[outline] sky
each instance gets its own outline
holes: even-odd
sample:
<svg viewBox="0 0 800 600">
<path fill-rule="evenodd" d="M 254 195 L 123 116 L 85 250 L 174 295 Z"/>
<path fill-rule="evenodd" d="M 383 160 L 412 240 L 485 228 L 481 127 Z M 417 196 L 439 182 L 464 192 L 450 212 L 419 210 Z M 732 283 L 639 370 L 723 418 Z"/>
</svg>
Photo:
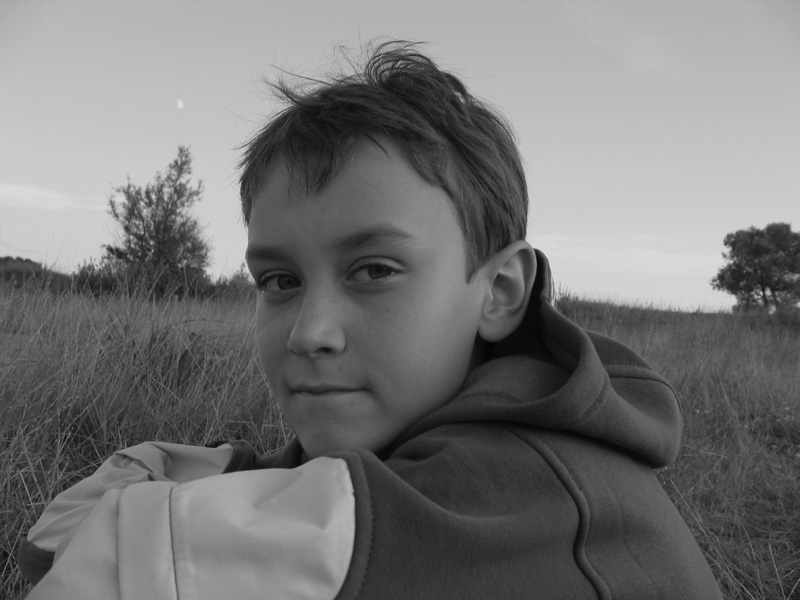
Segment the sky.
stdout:
<svg viewBox="0 0 800 600">
<path fill-rule="evenodd" d="M 191 148 L 195 178 L 202 179 L 206 192 L 193 211 L 213 246 L 212 275 L 231 274 L 242 265 L 247 236 L 239 213 L 237 166 L 240 145 L 278 108 L 262 81 L 284 70 L 313 77 L 330 72 L 337 44 L 357 48 L 368 40 L 394 38 L 426 42 L 425 49 L 441 66 L 462 78 L 475 95 L 497 107 L 514 126 L 527 171 L 530 199 L 528 241 L 548 255 L 558 290 L 590 298 L 687 310 L 721 310 L 734 304 L 731 296 L 712 289 L 709 282 L 723 263 L 723 239 L 730 231 L 782 221 L 800 229 L 800 0 L 510 0 L 340 1 L 282 0 L 206 2 L 150 1 L 0 0 L 0 256 L 20 256 L 68 272 L 102 253 L 101 245 L 114 242 L 116 227 L 106 208 L 113 187 L 127 182 L 144 185 L 171 163 L 181 143 Z"/>
</svg>

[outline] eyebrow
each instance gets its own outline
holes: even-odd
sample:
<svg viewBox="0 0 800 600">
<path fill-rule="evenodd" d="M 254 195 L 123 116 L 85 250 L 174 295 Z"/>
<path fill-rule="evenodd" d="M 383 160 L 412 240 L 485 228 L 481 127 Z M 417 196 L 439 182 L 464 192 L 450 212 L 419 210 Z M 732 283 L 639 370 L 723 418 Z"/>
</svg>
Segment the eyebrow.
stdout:
<svg viewBox="0 0 800 600">
<path fill-rule="evenodd" d="M 368 246 L 383 245 L 405 246 L 414 242 L 417 238 L 411 234 L 388 224 L 371 227 L 351 233 L 335 241 L 333 246 L 340 250 L 357 250 Z M 268 245 L 263 246 L 249 245 L 244 256 L 247 261 L 259 259 L 261 260 L 281 258 L 285 257 L 285 253 L 280 247 Z"/>
</svg>

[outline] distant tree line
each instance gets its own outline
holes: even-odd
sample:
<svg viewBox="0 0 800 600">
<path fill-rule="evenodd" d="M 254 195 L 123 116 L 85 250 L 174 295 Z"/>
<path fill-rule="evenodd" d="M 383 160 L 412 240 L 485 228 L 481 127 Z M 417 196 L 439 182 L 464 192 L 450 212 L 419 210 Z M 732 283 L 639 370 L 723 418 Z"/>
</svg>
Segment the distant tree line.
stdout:
<svg viewBox="0 0 800 600">
<path fill-rule="evenodd" d="M 137 289 L 133 283 L 107 273 L 102 275 L 103 279 L 87 280 L 85 273 L 86 264 L 82 265 L 75 273 L 67 274 L 52 270 L 38 262 L 18 257 L 2 256 L 0 260 L 0 285 L 6 285 L 14 288 L 43 289 L 56 293 L 82 293 L 96 296 L 124 294 L 155 297 L 146 289 Z M 204 298 L 241 298 L 253 293 L 254 287 L 251 279 L 243 264 L 235 273 L 217 278 L 194 290 L 191 295 Z"/>
<path fill-rule="evenodd" d="M 723 243 L 728 250 L 722 254 L 726 262 L 711 281 L 712 288 L 732 294 L 736 299 L 737 310 L 768 309 L 766 310 L 793 308 L 800 302 L 800 232 L 794 232 L 788 223 L 772 223 L 761 229 L 754 227 L 738 230 L 725 236 Z"/>
<path fill-rule="evenodd" d="M 17 257 L 5 256 L 0 258 L 0 282 L 19 288 L 29 284 L 47 288 L 53 291 L 59 291 L 71 288 L 71 276 L 49 270 L 39 263 L 29 259 Z"/>
</svg>

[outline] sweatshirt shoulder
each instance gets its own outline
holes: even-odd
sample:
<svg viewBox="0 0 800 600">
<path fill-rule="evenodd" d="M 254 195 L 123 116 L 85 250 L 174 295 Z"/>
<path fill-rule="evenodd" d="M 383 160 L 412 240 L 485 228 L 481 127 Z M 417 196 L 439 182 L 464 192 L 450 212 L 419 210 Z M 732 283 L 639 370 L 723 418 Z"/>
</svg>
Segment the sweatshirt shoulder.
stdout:
<svg viewBox="0 0 800 600">
<path fill-rule="evenodd" d="M 577 511 L 568 493 L 545 461 L 524 453 L 524 442 L 501 425 L 462 423 L 433 428 L 403 444 L 388 456 L 378 456 L 365 451 L 350 451 L 339 454 L 347 460 L 356 498 L 356 536 L 352 564 L 339 598 L 446 598 L 459 597 L 516 598 L 522 589 L 538 589 L 543 597 L 593 597 L 590 585 L 572 558 L 572 545 L 579 524 Z M 505 456 L 498 448 L 505 447 L 513 456 Z M 425 580 L 424 589 L 413 583 Z"/>
<path fill-rule="evenodd" d="M 480 597 L 514 597 L 513 590 L 537 588 L 544 597 L 589 597 L 632 598 L 651 597 L 654 591 L 669 599 L 720 598 L 716 582 L 688 527 L 662 488 L 651 467 L 635 455 L 573 433 L 513 424 L 460 423 L 433 428 L 400 446 L 383 463 L 367 456 L 361 468 L 369 493 L 371 548 L 380 548 L 399 538 L 409 545 L 391 560 L 379 550 L 371 554 L 371 571 L 387 574 L 396 567 L 394 560 L 415 560 L 402 556 L 407 550 L 426 565 L 414 564 L 434 588 L 448 585 L 436 573 L 460 572 Z M 494 553 L 515 552 L 515 561 L 503 562 Z M 416 548 L 414 539 L 426 542 Z"/>
<path fill-rule="evenodd" d="M 525 437 L 538 455 L 544 457 L 570 496 L 578 512 L 579 526 L 575 546 L 575 558 L 602 597 L 619 598 L 649 597 L 658 590 L 659 597 L 679 599 L 721 599 L 718 586 L 702 552 L 684 520 L 664 490 L 651 467 L 637 457 L 595 440 L 549 431 L 539 431 Z"/>
</svg>

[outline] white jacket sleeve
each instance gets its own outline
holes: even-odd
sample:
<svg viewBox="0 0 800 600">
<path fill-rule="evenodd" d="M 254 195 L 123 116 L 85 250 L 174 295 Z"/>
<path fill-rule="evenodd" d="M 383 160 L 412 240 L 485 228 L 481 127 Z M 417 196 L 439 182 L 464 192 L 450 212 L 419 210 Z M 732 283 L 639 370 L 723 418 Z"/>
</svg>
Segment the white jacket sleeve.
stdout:
<svg viewBox="0 0 800 600">
<path fill-rule="evenodd" d="M 332 599 L 339 592 L 349 568 L 355 535 L 355 498 L 346 461 L 323 456 L 295 469 L 265 469 L 210 476 L 183 483 L 171 481 L 152 481 L 106 491 L 75 531 L 50 570 L 32 592 L 28 599 L 90 600 L 101 599 L 196 600 L 230 598 Z"/>
<path fill-rule="evenodd" d="M 27 539 L 41 549 L 58 554 L 62 545 L 66 543 L 74 530 L 92 510 L 107 491 L 114 489 L 121 489 L 133 484 L 150 481 L 166 481 L 183 482 L 222 473 L 230 460 L 233 450 L 229 444 L 214 448 L 154 442 L 147 442 L 117 452 L 102 464 L 95 473 L 58 495 L 48 506 L 28 534 Z"/>
</svg>

